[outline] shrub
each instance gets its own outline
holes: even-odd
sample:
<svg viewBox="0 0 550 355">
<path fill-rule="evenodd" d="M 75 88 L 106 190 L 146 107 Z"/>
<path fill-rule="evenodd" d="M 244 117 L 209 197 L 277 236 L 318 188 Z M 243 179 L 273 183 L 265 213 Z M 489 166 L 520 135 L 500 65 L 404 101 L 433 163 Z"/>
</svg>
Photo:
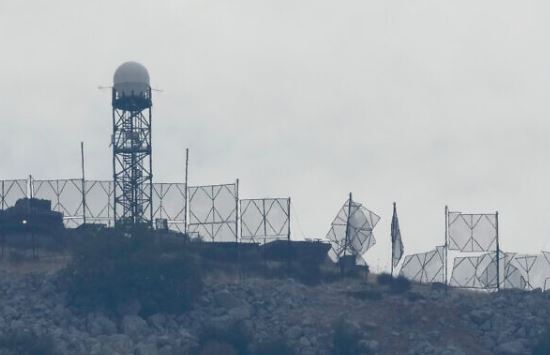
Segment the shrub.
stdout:
<svg viewBox="0 0 550 355">
<path fill-rule="evenodd" d="M 377 276 L 377 283 L 380 285 L 391 285 L 393 278 L 390 274 L 386 273 L 382 273 Z"/>
<path fill-rule="evenodd" d="M 370 300 L 377 301 L 383 299 L 383 294 L 379 290 L 371 289 L 367 289 L 369 290 L 356 291 L 352 292 L 348 292 L 347 295 L 362 300 Z"/>
<path fill-rule="evenodd" d="M 131 237 L 119 231 L 105 231 L 89 235 L 76 244 L 72 262 L 66 269 L 65 278 L 69 303 L 86 310 L 103 309 L 112 313 L 122 306 L 131 302 L 138 303 L 141 307 L 140 314 L 146 316 L 156 313 L 180 313 L 188 309 L 194 299 L 200 292 L 202 285 L 199 269 L 191 256 L 186 253 L 182 248 L 155 238 L 151 231 L 132 231 Z"/>
<path fill-rule="evenodd" d="M 17 264 L 18 264 L 22 263 L 26 261 L 31 258 L 27 257 L 23 252 L 13 250 L 9 252 L 9 259 L 10 263 Z"/>
<path fill-rule="evenodd" d="M 276 338 L 271 340 L 260 343 L 257 348 L 254 354 L 257 355 L 294 355 L 295 352 L 285 339 L 280 338 Z"/>
<path fill-rule="evenodd" d="M 550 330 L 547 330 L 540 338 L 538 342 L 535 346 L 532 352 L 532 355 L 545 355 L 550 354 Z"/>
<path fill-rule="evenodd" d="M 391 291 L 394 293 L 403 293 L 411 289 L 411 284 L 409 280 L 403 276 L 399 276 L 393 280 L 390 286 Z"/>
<path fill-rule="evenodd" d="M 355 355 L 361 354 L 359 343 L 359 335 L 357 330 L 349 323 L 343 320 L 339 320 L 334 326 L 334 331 L 332 349 L 332 355 Z"/>
<path fill-rule="evenodd" d="M 203 354 L 203 351 L 220 348 L 231 349 L 238 355 L 248 355 L 249 353 L 248 348 L 251 341 L 251 337 L 243 323 L 237 322 L 226 327 L 214 326 L 207 326 L 199 333 L 199 354 Z M 220 352 L 217 354 L 225 354 L 225 352 Z"/>
<path fill-rule="evenodd" d="M 45 335 L 39 336 L 30 332 L 19 332 L 11 331 L 0 336 L 0 354 L 29 355 L 52 355 L 57 353 L 52 338 Z"/>
<path fill-rule="evenodd" d="M 203 345 L 203 346 L 200 350 L 199 355 L 222 355 L 220 354 L 229 355 L 240 355 L 237 351 L 231 344 L 219 342 L 214 340 L 215 341 L 210 341 Z"/>
</svg>

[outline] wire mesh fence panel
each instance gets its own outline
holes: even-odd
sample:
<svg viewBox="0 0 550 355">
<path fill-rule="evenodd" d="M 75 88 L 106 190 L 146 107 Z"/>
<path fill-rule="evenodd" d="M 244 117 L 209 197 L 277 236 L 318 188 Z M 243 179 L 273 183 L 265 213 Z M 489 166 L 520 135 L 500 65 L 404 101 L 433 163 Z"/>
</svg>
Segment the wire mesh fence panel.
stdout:
<svg viewBox="0 0 550 355">
<path fill-rule="evenodd" d="M 545 289 L 546 280 L 550 278 L 550 253 L 542 250 L 541 254 L 533 255 L 528 255 L 522 254 L 516 255 L 513 261 L 516 266 L 520 270 L 521 274 L 525 281 L 525 288 L 531 290 L 539 288 Z"/>
<path fill-rule="evenodd" d="M 359 203 L 348 200 L 342 207 L 331 224 L 331 227 L 326 237 L 332 245 L 329 255 L 333 261 L 337 261 L 341 257 L 345 255 L 354 255 L 358 257 L 358 261 L 362 261 L 362 255 L 376 243 L 373 233 L 373 229 L 379 221 L 380 217 Z"/>
<path fill-rule="evenodd" d="M 450 282 L 451 286 L 464 288 L 495 289 L 498 285 L 502 288 L 516 288 L 521 289 L 525 288 L 525 280 L 520 271 L 513 263 L 515 253 L 500 253 L 498 260 L 498 268 L 497 263 L 496 251 L 491 253 L 486 253 L 474 256 L 462 256 L 454 258 L 452 274 Z"/>
<path fill-rule="evenodd" d="M 464 214 L 460 212 L 448 212 L 448 246 L 449 250 L 459 250 L 465 252 L 479 252 L 495 250 L 498 232 L 496 222 L 497 217 L 496 214 Z"/>
<path fill-rule="evenodd" d="M 82 224 L 83 220 L 82 185 L 82 180 L 78 179 L 63 179 L 59 180 L 32 180 L 33 197 L 40 199 L 50 200 L 52 203 L 52 210 L 63 213 L 63 217 L 66 227 L 76 227 Z"/>
<path fill-rule="evenodd" d="M 260 243 L 281 239 L 285 239 L 289 238 L 290 209 L 290 198 L 267 198 L 265 199 L 246 199 L 240 200 L 241 222 L 241 241 L 245 242 Z"/>
<path fill-rule="evenodd" d="M 185 232 L 185 206 L 186 202 L 185 185 L 184 183 L 153 183 L 153 218 L 155 219 L 159 218 L 168 220 L 168 227 L 173 230 L 180 232 Z"/>
<path fill-rule="evenodd" d="M 113 205 L 113 181 L 87 180 L 85 184 L 86 194 L 86 223 L 93 223 L 104 224 L 108 226 L 112 226 L 114 222 Z"/>
<path fill-rule="evenodd" d="M 27 179 L 17 179 L 13 180 L 1 180 L 1 197 L 1 209 L 4 210 L 15 205 L 16 201 L 23 198 L 27 197 Z"/>
<path fill-rule="evenodd" d="M 433 250 L 427 252 L 412 254 L 405 257 L 400 270 L 400 275 L 417 282 L 424 283 L 444 282 L 444 262 L 445 254 L 444 247 L 438 247 Z"/>
<path fill-rule="evenodd" d="M 218 242 L 237 241 L 237 203 L 238 197 L 236 184 L 227 184 L 223 185 L 214 185 L 193 187 L 189 187 L 188 191 L 189 195 L 189 232 L 198 236 L 206 241 Z"/>
</svg>

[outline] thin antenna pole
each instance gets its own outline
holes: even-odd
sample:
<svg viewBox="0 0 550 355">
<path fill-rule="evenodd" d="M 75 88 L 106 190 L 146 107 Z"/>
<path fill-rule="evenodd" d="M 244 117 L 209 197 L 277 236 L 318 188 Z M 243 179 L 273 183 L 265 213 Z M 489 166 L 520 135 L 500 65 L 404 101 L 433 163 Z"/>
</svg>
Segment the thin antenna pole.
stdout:
<svg viewBox="0 0 550 355">
<path fill-rule="evenodd" d="M 81 182 L 82 196 L 83 219 L 83 224 L 86 224 L 86 211 L 87 207 L 86 200 L 86 194 L 85 173 L 84 142 L 81 142 L 81 164 L 82 178 Z"/>
<path fill-rule="evenodd" d="M 239 227 L 239 186 L 239 179 L 236 179 L 236 193 L 235 197 L 236 209 L 235 232 L 236 236 L 236 242 L 239 242 L 238 225 Z"/>
<path fill-rule="evenodd" d="M 287 238 L 289 242 L 291 239 L 291 212 L 290 214 L 291 208 L 291 198 L 289 197 L 287 201 L 287 211 L 288 215 L 287 216 L 288 220 L 287 233 Z"/>
<path fill-rule="evenodd" d="M 500 257 L 499 236 L 499 227 L 498 218 L 499 214 L 496 210 L 495 216 L 496 236 L 496 260 L 497 280 L 497 293 L 500 289 Z"/>
<path fill-rule="evenodd" d="M 185 190 L 184 195 L 185 193 L 184 220 L 184 232 L 186 237 L 188 237 L 188 221 L 187 217 L 188 213 L 188 176 L 189 150 L 190 149 L 186 148 L 185 169 L 185 182 L 184 186 Z"/>
<path fill-rule="evenodd" d="M 263 224 L 264 240 L 264 244 L 267 243 L 267 219 L 265 205 L 265 199 L 266 198 L 262 199 L 262 212 Z"/>
<path fill-rule="evenodd" d="M 391 275 L 393 278 L 394 266 L 393 261 L 395 256 L 394 249 L 395 249 L 394 230 L 394 220 L 396 217 L 396 202 L 393 202 L 393 212 L 391 228 L 391 263 L 390 261 L 391 267 Z"/>
<path fill-rule="evenodd" d="M 352 194 L 350 191 L 349 195 L 348 206 L 348 210 L 346 224 L 346 229 L 344 245 L 344 256 L 346 256 L 347 248 L 348 248 L 349 236 L 349 224 L 351 215 L 352 199 Z"/>
<path fill-rule="evenodd" d="M 445 209 L 445 231 L 444 252 L 444 280 L 445 288 L 447 291 L 448 283 L 448 221 L 448 207 L 446 204 Z"/>
</svg>

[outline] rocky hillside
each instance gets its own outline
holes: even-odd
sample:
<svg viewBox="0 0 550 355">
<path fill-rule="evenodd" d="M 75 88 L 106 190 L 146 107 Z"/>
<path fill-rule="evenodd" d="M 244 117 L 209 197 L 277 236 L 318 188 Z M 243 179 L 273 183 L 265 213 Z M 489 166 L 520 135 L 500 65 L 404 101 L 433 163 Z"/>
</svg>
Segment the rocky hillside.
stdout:
<svg viewBox="0 0 550 355">
<path fill-rule="evenodd" d="M 539 292 L 506 292 L 486 294 L 456 290 L 435 290 L 428 286 L 414 286 L 412 290 L 399 294 L 392 293 L 384 286 L 377 285 L 375 280 L 347 279 L 315 286 L 306 286 L 291 279 L 268 280 L 257 278 L 231 279 L 211 276 L 206 282 L 205 289 L 191 310 L 180 316 L 155 314 L 144 319 L 138 316 L 139 304 L 121 309 L 117 315 L 107 315 L 102 313 L 84 314 L 67 306 L 64 293 L 58 289 L 55 274 L 36 273 L 20 274 L 3 271 L 0 278 L 0 354 L 9 354 L 10 337 L 30 334 L 50 340 L 56 354 L 134 354 L 139 355 L 196 353 L 201 329 L 212 326 L 232 331 L 239 321 L 251 336 L 251 350 L 264 340 L 283 339 L 299 354 L 332 354 L 334 339 L 334 326 L 340 319 L 352 331 L 363 354 L 529 354 L 550 321 L 550 295 Z"/>
</svg>

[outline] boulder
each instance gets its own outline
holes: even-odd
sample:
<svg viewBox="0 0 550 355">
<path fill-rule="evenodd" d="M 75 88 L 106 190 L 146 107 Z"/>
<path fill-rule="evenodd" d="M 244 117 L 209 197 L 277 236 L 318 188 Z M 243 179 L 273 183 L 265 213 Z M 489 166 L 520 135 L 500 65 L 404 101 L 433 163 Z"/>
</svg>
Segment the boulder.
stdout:
<svg viewBox="0 0 550 355">
<path fill-rule="evenodd" d="M 121 329 L 123 333 L 129 336 L 134 339 L 139 338 L 143 336 L 149 332 L 148 326 L 145 320 L 138 316 L 134 315 L 130 315 L 124 317 L 121 322 Z"/>
</svg>

